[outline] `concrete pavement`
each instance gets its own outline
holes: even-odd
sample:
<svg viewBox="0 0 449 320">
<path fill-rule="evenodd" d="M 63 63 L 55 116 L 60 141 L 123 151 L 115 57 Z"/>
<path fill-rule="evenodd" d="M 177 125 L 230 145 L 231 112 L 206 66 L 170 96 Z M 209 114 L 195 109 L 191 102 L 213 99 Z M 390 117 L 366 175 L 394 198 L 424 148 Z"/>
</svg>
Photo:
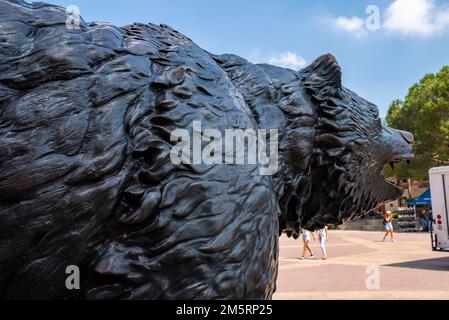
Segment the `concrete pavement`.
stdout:
<svg viewBox="0 0 449 320">
<path fill-rule="evenodd" d="M 318 242 L 312 242 L 312 249 L 316 257 L 314 260 L 308 259 L 302 261 L 298 259 L 302 248 L 302 241 L 289 239 L 283 235 L 280 240 L 280 262 L 277 289 L 273 299 L 425 299 L 449 299 L 449 253 L 435 252 L 431 250 L 429 233 L 400 233 L 396 235 L 397 242 L 382 242 L 383 232 L 349 231 L 329 231 L 329 240 L 327 244 L 328 260 L 324 261 L 320 259 L 321 255 Z"/>
</svg>

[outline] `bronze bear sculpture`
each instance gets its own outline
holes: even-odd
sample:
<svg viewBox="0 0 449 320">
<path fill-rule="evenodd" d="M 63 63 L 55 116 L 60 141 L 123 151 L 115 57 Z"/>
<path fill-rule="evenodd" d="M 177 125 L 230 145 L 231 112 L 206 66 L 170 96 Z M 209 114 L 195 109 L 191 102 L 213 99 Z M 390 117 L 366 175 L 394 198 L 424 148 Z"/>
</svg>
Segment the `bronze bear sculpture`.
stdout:
<svg viewBox="0 0 449 320">
<path fill-rule="evenodd" d="M 333 56 L 325 54 L 303 70 L 296 71 L 263 64 L 253 64 L 235 55 L 214 55 L 203 50 L 186 37 L 165 25 L 135 24 L 120 28 L 106 23 L 87 23 L 81 20 L 78 29 L 66 28 L 67 15 L 64 8 L 42 3 L 29 4 L 20 0 L 0 0 L 0 298 L 23 299 L 270 299 L 276 287 L 278 260 L 278 236 L 284 231 L 291 235 L 301 228 L 315 229 L 326 224 L 337 224 L 360 215 L 387 200 L 400 197 L 400 190 L 382 177 L 384 164 L 412 158 L 412 134 L 387 128 L 381 122 L 376 106 L 342 86 L 340 68 Z M 188 129 L 199 119 L 203 126 L 221 131 L 228 129 L 277 129 L 279 133 L 279 170 L 273 175 L 260 175 L 258 165 L 231 165 L 175 164 L 170 159 L 172 131 L 181 128 Z M 82 283 L 79 290 L 66 290 L 66 267 L 79 266 Z"/>
</svg>

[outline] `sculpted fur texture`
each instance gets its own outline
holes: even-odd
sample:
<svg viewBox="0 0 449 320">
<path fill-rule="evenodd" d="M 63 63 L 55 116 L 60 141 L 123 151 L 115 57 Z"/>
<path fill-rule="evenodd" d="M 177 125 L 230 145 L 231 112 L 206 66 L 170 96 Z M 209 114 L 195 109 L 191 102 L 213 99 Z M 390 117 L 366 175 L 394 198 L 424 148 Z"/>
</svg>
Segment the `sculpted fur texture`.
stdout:
<svg viewBox="0 0 449 320">
<path fill-rule="evenodd" d="M 234 55 L 216 55 L 206 52 L 185 36 L 165 25 L 140 24 L 118 27 L 105 23 L 87 23 L 81 20 L 80 29 L 67 29 L 65 8 L 42 3 L 28 4 L 19 0 L 0 0 L 0 298 L 129 299 L 270 299 L 275 289 L 278 261 L 278 237 L 282 231 L 295 235 L 302 227 L 311 229 L 353 218 L 400 194 L 399 189 L 384 180 L 381 170 L 386 163 L 411 159 L 413 135 L 382 126 L 377 107 L 342 86 L 340 68 L 333 56 L 325 54 L 303 70 L 297 71 L 266 65 L 256 65 Z M 199 120 L 209 129 L 279 129 L 279 171 L 273 176 L 260 176 L 258 165 L 174 165 L 170 158 L 170 133 L 177 129 L 191 129 L 192 122 Z M 81 289 L 68 291 L 65 285 L 67 265 L 77 265 L 81 271 Z"/>
</svg>

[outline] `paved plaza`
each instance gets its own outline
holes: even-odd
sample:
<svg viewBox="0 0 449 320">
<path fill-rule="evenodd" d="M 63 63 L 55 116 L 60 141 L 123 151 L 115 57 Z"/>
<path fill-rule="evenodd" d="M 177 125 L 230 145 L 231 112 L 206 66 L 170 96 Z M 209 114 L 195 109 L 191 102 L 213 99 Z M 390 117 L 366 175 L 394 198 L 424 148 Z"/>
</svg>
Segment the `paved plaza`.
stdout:
<svg viewBox="0 0 449 320">
<path fill-rule="evenodd" d="M 283 235 L 280 240 L 280 263 L 277 290 L 274 299 L 386 299 L 449 299 L 449 253 L 432 252 L 430 245 L 430 236 L 426 233 L 400 233 L 396 235 L 397 242 L 382 242 L 383 232 L 349 231 L 329 231 L 329 240 L 327 244 L 328 255 L 329 259 L 325 261 L 321 260 L 321 254 L 318 241 L 313 241 L 311 246 L 316 258 L 312 260 L 308 259 L 302 261 L 298 259 L 303 241 L 290 239 Z"/>
</svg>

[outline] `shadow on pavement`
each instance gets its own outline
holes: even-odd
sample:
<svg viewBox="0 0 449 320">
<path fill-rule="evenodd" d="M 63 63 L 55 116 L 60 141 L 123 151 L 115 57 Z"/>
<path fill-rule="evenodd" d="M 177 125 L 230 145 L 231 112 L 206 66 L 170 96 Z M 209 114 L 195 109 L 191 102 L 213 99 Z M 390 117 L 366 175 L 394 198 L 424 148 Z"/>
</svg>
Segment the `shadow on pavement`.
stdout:
<svg viewBox="0 0 449 320">
<path fill-rule="evenodd" d="M 404 268 L 419 269 L 438 271 L 449 271 L 449 257 L 441 257 L 443 258 L 438 258 L 422 260 L 417 260 L 399 263 L 384 265 L 384 266 Z"/>
</svg>

